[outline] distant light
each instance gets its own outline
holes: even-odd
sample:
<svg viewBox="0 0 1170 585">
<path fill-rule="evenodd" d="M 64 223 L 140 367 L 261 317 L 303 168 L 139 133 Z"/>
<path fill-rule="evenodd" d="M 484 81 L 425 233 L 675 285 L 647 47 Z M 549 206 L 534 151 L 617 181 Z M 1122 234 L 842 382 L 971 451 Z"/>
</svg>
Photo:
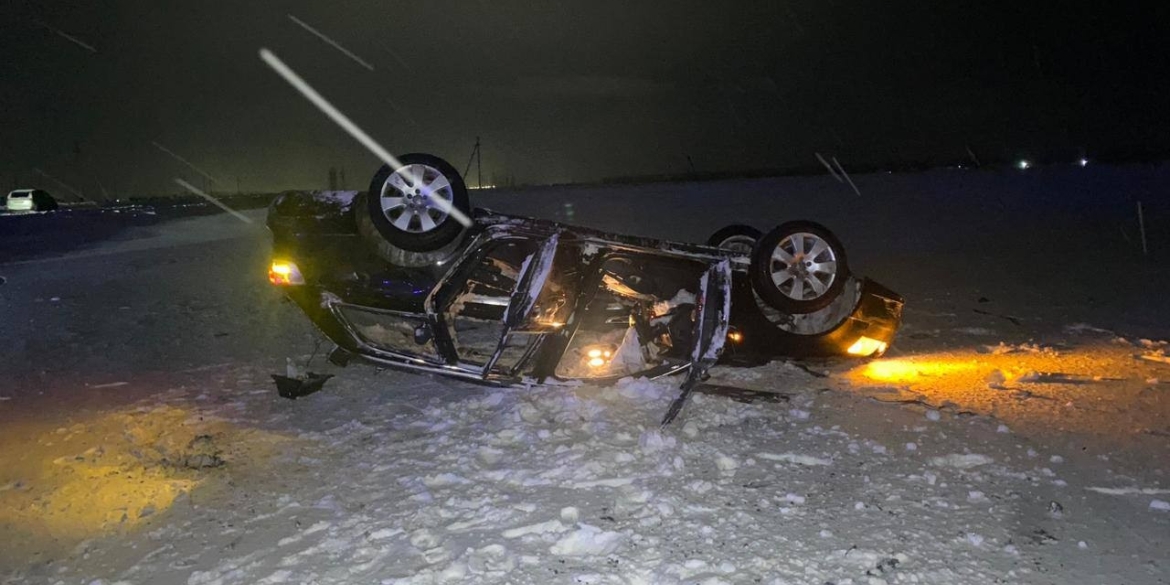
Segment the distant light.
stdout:
<svg viewBox="0 0 1170 585">
<path fill-rule="evenodd" d="M 1032 166 L 1029 160 L 1022 159 L 1016 163 L 1017 168 L 1021 170 L 1026 170 Z"/>
<path fill-rule="evenodd" d="M 1084 158 L 1080 158 L 1078 162 L 1080 167 L 1086 167 L 1089 163 L 1088 159 Z"/>
</svg>

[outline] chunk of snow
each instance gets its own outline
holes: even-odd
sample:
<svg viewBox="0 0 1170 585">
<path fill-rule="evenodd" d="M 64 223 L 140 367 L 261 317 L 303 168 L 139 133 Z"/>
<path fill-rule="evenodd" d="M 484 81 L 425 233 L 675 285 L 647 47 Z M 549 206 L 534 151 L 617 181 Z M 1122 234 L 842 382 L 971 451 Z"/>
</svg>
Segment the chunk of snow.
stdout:
<svg viewBox="0 0 1170 585">
<path fill-rule="evenodd" d="M 784 453 L 776 454 L 763 452 L 756 454 L 760 459 L 792 463 L 809 466 L 827 466 L 832 464 L 831 460 L 801 454 L 791 453 Z"/>
<path fill-rule="evenodd" d="M 404 533 L 403 529 L 399 528 L 383 528 L 370 533 L 367 538 L 370 540 L 382 540 Z"/>
<path fill-rule="evenodd" d="M 468 554 L 467 567 L 471 573 L 476 574 L 492 573 L 497 574 L 505 574 L 513 570 L 516 565 L 516 558 L 503 545 L 492 544 L 482 548 L 473 550 Z"/>
<path fill-rule="evenodd" d="M 1063 463 L 1064 460 L 1062 456 L 1058 455 L 1054 455 L 1050 457 L 1050 462 L 1053 463 L 1060 464 L 1058 463 Z"/>
<path fill-rule="evenodd" d="M 452 473 L 442 473 L 432 476 L 424 477 L 423 481 L 424 485 L 431 488 L 472 483 L 470 481 L 462 477 Z"/>
<path fill-rule="evenodd" d="M 967 469 L 990 463 L 994 461 L 991 457 L 979 454 L 952 454 L 944 456 L 930 458 L 930 464 L 941 467 L 951 467 L 961 469 Z"/>
<path fill-rule="evenodd" d="M 571 507 L 565 507 L 561 509 L 560 514 L 561 519 L 565 522 L 576 523 L 579 519 L 579 512 L 578 508 L 569 506 Z"/>
<path fill-rule="evenodd" d="M 631 484 L 636 478 L 626 477 L 628 478 L 611 478 L 595 480 L 573 482 L 568 486 L 578 489 L 596 487 L 619 487 Z"/>
<path fill-rule="evenodd" d="M 1170 494 L 1170 489 L 1150 488 L 1141 488 L 1131 487 L 1119 488 L 1097 487 L 1086 487 L 1086 491 L 1091 491 L 1108 495 L 1133 495 L 1137 494 L 1146 495 Z"/>
<path fill-rule="evenodd" d="M 698 480 L 691 482 L 687 485 L 687 489 L 698 494 L 702 494 L 713 489 L 714 485 L 709 482 L 701 480 Z"/>
<path fill-rule="evenodd" d="M 928 409 L 925 414 L 925 416 L 928 420 L 935 421 L 939 421 L 941 417 L 940 411 L 933 409 Z"/>
<path fill-rule="evenodd" d="M 1150 502 L 1149 507 L 1150 509 L 1164 511 L 1170 511 L 1170 502 L 1165 501 L 1157 499 L 1155 499 Z"/>
<path fill-rule="evenodd" d="M 909 442 L 905 444 L 905 449 L 908 451 L 916 451 L 918 447 L 919 446 L 915 443 L 913 442 Z"/>
<path fill-rule="evenodd" d="M 415 530 L 409 538 L 411 545 L 421 550 L 430 549 L 436 547 L 440 544 L 441 538 L 430 530 L 425 528 Z"/>
<path fill-rule="evenodd" d="M 545 522 L 518 527 L 505 530 L 500 534 L 505 538 L 510 539 L 518 538 L 526 535 L 533 534 L 558 533 L 568 529 L 560 520 L 551 520 Z"/>
<path fill-rule="evenodd" d="M 967 541 L 974 546 L 980 547 L 984 541 L 984 536 L 974 533 L 967 533 L 966 536 Z"/>
<path fill-rule="evenodd" d="M 725 473 L 732 473 L 738 468 L 739 464 L 736 460 L 723 454 L 718 454 L 715 461 L 717 469 Z"/>
<path fill-rule="evenodd" d="M 611 554 L 619 548 L 625 537 L 621 533 L 605 531 L 591 525 L 581 524 L 579 529 L 561 538 L 554 544 L 549 549 L 552 554 L 560 556 L 599 556 Z"/>
<path fill-rule="evenodd" d="M 640 437 L 639 442 L 640 450 L 644 453 L 648 454 L 670 449 L 676 446 L 677 442 L 673 436 L 663 435 L 659 430 L 652 430 L 643 433 Z"/>
<path fill-rule="evenodd" d="M 487 446 L 483 446 L 478 449 L 477 454 L 478 459 L 485 465 L 492 466 L 499 462 L 504 454 L 504 451 Z"/>
</svg>

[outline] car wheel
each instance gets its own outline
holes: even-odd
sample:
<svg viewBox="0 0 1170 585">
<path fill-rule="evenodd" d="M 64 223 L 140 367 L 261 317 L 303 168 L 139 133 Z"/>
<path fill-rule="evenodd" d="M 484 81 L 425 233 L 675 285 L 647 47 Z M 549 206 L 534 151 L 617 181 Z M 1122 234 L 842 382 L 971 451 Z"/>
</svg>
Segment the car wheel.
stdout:
<svg viewBox="0 0 1170 585">
<path fill-rule="evenodd" d="M 453 207 L 466 215 L 470 215 L 469 199 L 464 182 L 455 169 L 445 161 L 432 155 L 415 153 L 398 157 L 403 166 L 396 169 L 384 164 L 373 177 L 363 206 L 358 209 L 359 214 L 364 211 L 372 225 L 382 237 L 394 247 L 413 252 L 430 252 L 440 250 L 459 240 L 466 228 L 447 212 Z"/>
<path fill-rule="evenodd" d="M 391 244 L 374 225 L 370 213 L 366 212 L 367 206 L 367 193 L 359 193 L 354 203 L 356 225 L 358 234 L 377 256 L 393 265 L 408 268 L 424 268 L 438 265 L 454 255 L 462 247 L 465 231 L 448 244 L 438 249 L 424 252 L 407 250 Z"/>
<path fill-rule="evenodd" d="M 755 244 L 763 234 L 760 230 L 750 226 L 734 224 L 725 227 L 717 231 L 707 240 L 707 245 L 739 253 L 746 256 L 751 254 Z"/>
<path fill-rule="evenodd" d="M 762 299 L 776 309 L 792 314 L 804 314 L 814 312 L 828 306 L 841 294 L 849 275 L 844 248 L 832 232 L 819 224 L 808 221 L 792 221 L 780 225 L 758 240 L 754 249 L 750 271 L 753 288 Z"/>
</svg>

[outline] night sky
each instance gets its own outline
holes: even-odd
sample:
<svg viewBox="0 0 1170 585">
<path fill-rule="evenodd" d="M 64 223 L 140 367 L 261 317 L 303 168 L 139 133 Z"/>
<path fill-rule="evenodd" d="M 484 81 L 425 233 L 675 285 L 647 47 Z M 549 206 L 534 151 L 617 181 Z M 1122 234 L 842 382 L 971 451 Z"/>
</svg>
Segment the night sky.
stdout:
<svg viewBox="0 0 1170 585">
<path fill-rule="evenodd" d="M 215 191 L 260 191 L 325 187 L 330 167 L 344 168 L 350 188 L 362 188 L 379 163 L 263 64 L 256 53 L 267 46 L 393 152 L 430 151 L 446 158 L 462 171 L 477 135 L 482 137 L 485 182 L 511 175 L 520 183 L 591 181 L 612 177 L 689 172 L 689 158 L 699 173 L 816 166 L 815 152 L 836 155 L 847 169 L 969 160 L 968 147 L 982 160 L 1156 157 L 1170 152 L 1170 8 L 1128 8 L 1136 3 L 795 1 L 526 1 L 512 0 L 305 2 L 127 0 L 56 2 L 5 1 L 0 6 L 0 129 L 0 180 L 5 187 L 38 185 L 62 193 L 38 168 L 95 198 L 175 192 L 173 178 L 203 179 L 152 144 L 157 142 L 216 177 Z M 299 26 L 290 15 L 330 37 L 373 68 L 373 72 Z"/>
</svg>

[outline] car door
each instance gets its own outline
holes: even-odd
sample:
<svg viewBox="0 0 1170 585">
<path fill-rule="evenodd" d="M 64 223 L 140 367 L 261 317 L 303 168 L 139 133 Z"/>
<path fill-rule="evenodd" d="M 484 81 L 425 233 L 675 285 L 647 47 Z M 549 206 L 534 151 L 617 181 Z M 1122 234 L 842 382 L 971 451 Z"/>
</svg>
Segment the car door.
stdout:
<svg viewBox="0 0 1170 585">
<path fill-rule="evenodd" d="M 536 339 L 516 332 L 519 327 L 528 321 L 537 301 L 551 274 L 559 240 L 559 234 L 555 234 L 544 242 L 534 257 L 528 262 L 505 315 L 497 349 L 482 371 L 485 377 L 495 369 L 499 369 L 503 372 L 510 372 L 513 367 L 532 353 Z M 524 333 L 543 334 L 539 329 L 530 328 Z"/>
<path fill-rule="evenodd" d="M 450 357 L 450 366 L 486 378 L 501 357 L 502 346 L 511 329 L 523 320 L 533 308 L 533 291 L 539 292 L 549 272 L 556 248 L 557 236 L 543 240 L 526 237 L 500 237 L 487 240 L 442 282 L 428 301 L 429 311 L 434 315 L 437 341 Z"/>
<path fill-rule="evenodd" d="M 718 359 L 728 334 L 731 296 L 732 275 L 729 260 L 725 259 L 711 265 L 703 275 L 701 279 L 690 359 L 690 367 L 687 378 L 680 387 L 680 394 L 668 409 L 661 424 L 665 426 L 671 423 L 683 409 L 695 387 L 701 380 L 706 372 Z"/>
</svg>

